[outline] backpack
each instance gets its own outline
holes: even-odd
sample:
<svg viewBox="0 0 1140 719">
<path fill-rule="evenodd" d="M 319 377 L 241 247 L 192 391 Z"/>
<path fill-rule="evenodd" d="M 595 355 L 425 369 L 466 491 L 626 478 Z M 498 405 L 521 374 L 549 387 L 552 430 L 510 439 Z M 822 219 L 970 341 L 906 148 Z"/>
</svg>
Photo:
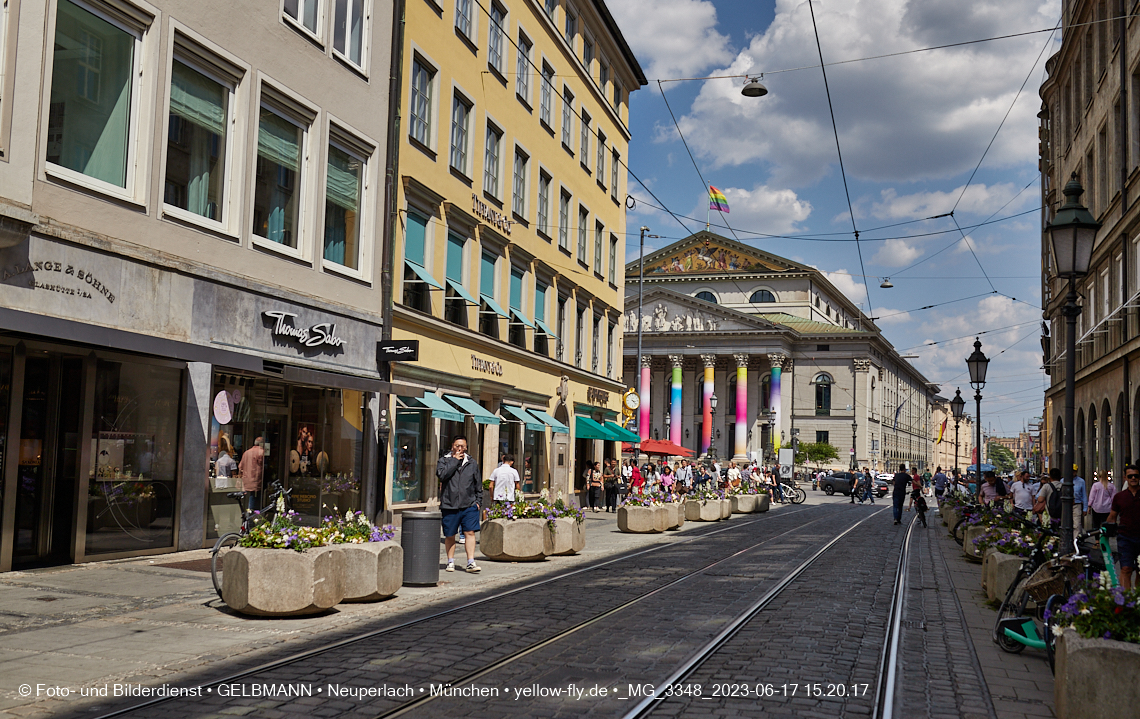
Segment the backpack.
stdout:
<svg viewBox="0 0 1140 719">
<path fill-rule="evenodd" d="M 1052 490 L 1047 498 L 1047 510 L 1051 519 L 1059 519 L 1062 515 L 1062 507 L 1061 492 L 1054 486 L 1050 483 Z"/>
</svg>

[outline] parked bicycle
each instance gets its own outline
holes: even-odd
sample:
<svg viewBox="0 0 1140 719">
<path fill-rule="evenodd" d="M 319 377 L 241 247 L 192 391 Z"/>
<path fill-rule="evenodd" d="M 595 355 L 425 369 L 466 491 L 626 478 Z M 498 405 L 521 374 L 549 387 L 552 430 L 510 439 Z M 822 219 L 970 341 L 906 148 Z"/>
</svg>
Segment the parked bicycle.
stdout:
<svg viewBox="0 0 1140 719">
<path fill-rule="evenodd" d="M 966 522 L 976 517 L 981 509 L 981 505 L 977 504 L 965 504 L 958 509 L 960 517 L 956 523 L 951 529 L 951 533 L 954 539 L 960 547 L 964 543 L 965 530 L 971 525 Z"/>
<path fill-rule="evenodd" d="M 784 500 L 793 504 L 802 504 L 806 499 L 806 491 L 798 487 L 794 481 L 790 484 L 783 481 L 780 485 L 780 489 Z"/>
<path fill-rule="evenodd" d="M 1037 541 L 1029 557 L 1024 558 L 999 610 L 992 634 L 993 641 L 1004 651 L 1011 653 L 1020 653 L 1027 646 L 1039 649 L 1048 649 L 1046 642 L 1050 637 L 1046 633 L 1039 630 L 1038 621 L 1044 622 L 1044 612 L 1051 597 L 1063 591 L 1065 582 L 1074 579 L 1078 573 L 1070 557 L 1050 561 L 1044 548 L 1049 539 L 1060 537 L 1057 533 L 1024 520 L 1019 520 L 1027 529 L 1038 533 Z M 1045 572 L 1037 573 L 1047 562 L 1049 567 Z"/>
<path fill-rule="evenodd" d="M 284 489 L 278 480 L 269 485 L 272 491 L 269 504 L 262 510 L 249 510 L 247 499 L 250 493 L 242 491 L 227 493 L 227 497 L 238 502 L 241 513 L 241 521 L 238 531 L 225 534 L 218 539 L 211 551 L 211 573 L 214 587 L 218 596 L 222 597 L 223 572 L 225 555 L 232 549 L 240 544 L 241 539 L 246 536 L 253 527 L 264 522 L 271 522 L 277 513 L 279 505 L 283 505 L 286 512 L 290 509 L 290 489 Z"/>
</svg>

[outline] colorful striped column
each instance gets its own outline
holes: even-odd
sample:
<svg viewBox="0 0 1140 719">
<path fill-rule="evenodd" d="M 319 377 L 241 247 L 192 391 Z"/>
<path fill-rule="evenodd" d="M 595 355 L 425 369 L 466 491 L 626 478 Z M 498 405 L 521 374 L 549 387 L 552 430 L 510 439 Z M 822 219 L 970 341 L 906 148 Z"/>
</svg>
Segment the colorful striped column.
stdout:
<svg viewBox="0 0 1140 719">
<path fill-rule="evenodd" d="M 642 440 L 650 439 L 650 393 L 651 371 L 651 356 L 642 356 L 641 360 L 639 398 L 640 399 L 638 425 L 638 434 Z"/>
<path fill-rule="evenodd" d="M 735 433 L 734 458 L 738 460 L 746 460 L 748 449 L 747 445 L 748 439 L 748 421 L 749 416 L 747 402 L 748 391 L 747 376 L 748 355 L 742 354 L 734 354 L 737 366 Z"/>
<path fill-rule="evenodd" d="M 769 360 L 771 364 L 770 378 L 770 391 L 769 406 L 774 418 L 772 430 L 772 442 L 774 451 L 778 453 L 781 445 L 780 429 L 782 425 L 781 396 L 781 383 L 782 365 L 785 355 L 769 354 Z"/>
<path fill-rule="evenodd" d="M 714 385 L 715 355 L 700 355 L 704 365 L 703 399 L 702 406 L 703 410 L 702 417 L 701 455 L 706 455 L 711 447 L 712 433 L 712 415 L 711 398 L 714 392 Z"/>
<path fill-rule="evenodd" d="M 680 445 L 682 440 L 682 373 L 683 355 L 670 355 L 669 358 L 672 364 L 671 387 L 671 396 L 669 418 L 669 438 L 672 443 Z"/>
</svg>

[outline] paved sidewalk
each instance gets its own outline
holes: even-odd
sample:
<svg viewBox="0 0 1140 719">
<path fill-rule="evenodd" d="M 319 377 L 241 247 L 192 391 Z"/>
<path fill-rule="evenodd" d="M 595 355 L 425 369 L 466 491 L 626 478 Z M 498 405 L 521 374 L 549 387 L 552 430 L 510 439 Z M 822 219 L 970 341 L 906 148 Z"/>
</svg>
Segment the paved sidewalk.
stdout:
<svg viewBox="0 0 1140 719">
<path fill-rule="evenodd" d="M 293 619 L 250 618 L 231 613 L 215 596 L 209 573 L 209 550 L 0 574 L 0 718 L 51 716 L 76 701 L 45 696 L 48 687 L 65 687 L 73 691 L 117 683 L 162 684 L 192 672 L 199 676 L 209 666 L 249 665 L 286 643 L 350 631 L 355 624 L 400 616 L 555 572 L 580 568 L 622 553 L 685 540 L 695 528 L 712 528 L 706 523 L 687 522 L 681 530 L 655 535 L 623 534 L 616 529 L 616 514 L 586 512 L 587 547 L 578 555 L 531 563 L 496 563 L 476 555 L 483 570 L 480 574 L 442 573 L 438 587 L 403 587 L 393 599 L 371 604 L 342 604 L 322 616 Z M 836 500 L 809 492 L 808 504 L 829 503 Z M 773 505 L 773 513 L 796 511 L 799 507 Z M 20 696 L 20 685 L 30 685 L 32 696 Z M 740 514 L 720 526 L 747 520 Z"/>
</svg>

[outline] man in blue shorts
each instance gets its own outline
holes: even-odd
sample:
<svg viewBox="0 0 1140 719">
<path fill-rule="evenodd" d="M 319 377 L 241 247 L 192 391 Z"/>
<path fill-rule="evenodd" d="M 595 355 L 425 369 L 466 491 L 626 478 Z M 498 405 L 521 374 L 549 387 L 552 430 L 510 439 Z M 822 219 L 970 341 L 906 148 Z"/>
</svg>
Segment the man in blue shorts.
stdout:
<svg viewBox="0 0 1140 719">
<path fill-rule="evenodd" d="M 467 454 L 467 443 L 464 437 L 455 437 L 450 453 L 441 457 L 437 464 L 437 476 L 440 481 L 440 503 L 447 561 L 446 571 L 454 572 L 455 535 L 462 530 L 466 540 L 465 547 L 467 558 L 466 572 L 475 573 L 481 571 L 474 561 L 475 543 L 475 533 L 480 527 L 480 511 L 482 486 L 481 475 L 478 463 Z"/>
<path fill-rule="evenodd" d="M 1140 469 L 1135 465 L 1127 465 L 1125 469 L 1125 486 L 1113 498 L 1107 523 L 1118 523 L 1117 544 L 1120 556 L 1121 572 L 1121 586 L 1126 592 L 1134 586 L 1134 575 L 1137 571 L 1138 559 L 1140 552 Z"/>
</svg>

